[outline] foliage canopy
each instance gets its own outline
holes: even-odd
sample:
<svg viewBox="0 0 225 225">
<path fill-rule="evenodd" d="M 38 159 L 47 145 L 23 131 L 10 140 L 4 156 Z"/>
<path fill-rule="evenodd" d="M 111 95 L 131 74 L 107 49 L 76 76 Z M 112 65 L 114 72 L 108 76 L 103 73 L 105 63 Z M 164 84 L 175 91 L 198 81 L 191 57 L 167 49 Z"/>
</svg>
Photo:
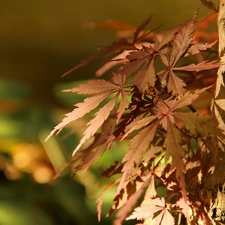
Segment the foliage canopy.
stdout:
<svg viewBox="0 0 225 225">
<path fill-rule="evenodd" d="M 203 59 L 203 51 L 207 52 L 217 43 L 201 43 L 195 39 L 196 14 L 192 19 L 170 31 L 159 35 L 153 30 L 148 32 L 146 28 L 152 18 L 149 18 L 140 26 L 135 31 L 132 39 L 121 39 L 102 49 L 95 55 L 83 61 L 69 72 L 87 64 L 91 61 L 104 55 L 108 55 L 106 64 L 109 68 L 114 67 L 108 80 L 99 78 L 65 91 L 84 95 L 88 95 L 83 102 L 77 103 L 74 110 L 66 115 L 62 122 L 58 124 L 50 134 L 48 138 L 92 111 L 98 109 L 93 118 L 87 123 L 87 127 L 82 138 L 73 153 L 72 159 L 67 166 L 75 164 L 75 172 L 82 170 L 87 170 L 90 166 L 105 150 L 109 150 L 113 143 L 120 141 L 128 141 L 127 152 L 121 160 L 108 168 L 102 175 L 108 177 L 119 174 L 113 183 L 108 186 L 104 192 L 112 186 L 117 186 L 113 205 L 108 215 L 119 209 L 116 220 L 119 225 L 123 220 L 135 219 L 139 220 L 144 224 L 150 224 L 154 220 L 156 224 L 174 224 L 179 219 L 178 215 L 183 214 L 187 220 L 204 220 L 207 215 L 202 208 L 200 196 L 196 195 L 197 188 L 201 182 L 201 174 L 204 169 L 200 163 L 201 155 L 204 150 L 204 140 L 209 137 L 217 135 L 219 131 L 216 123 L 208 113 L 202 113 L 196 106 L 199 96 L 213 91 L 210 85 L 203 85 L 198 78 L 200 74 L 206 74 L 208 70 L 214 70 L 221 65 L 217 60 Z M 99 220 L 101 213 L 102 195 L 97 199 Z M 144 196 L 139 206 L 135 208 L 132 214 L 128 216 L 141 196 Z M 81 147 L 91 138 L 92 142 L 86 149 Z M 160 187 L 164 189 L 164 195 L 160 195 L 156 190 Z"/>
</svg>

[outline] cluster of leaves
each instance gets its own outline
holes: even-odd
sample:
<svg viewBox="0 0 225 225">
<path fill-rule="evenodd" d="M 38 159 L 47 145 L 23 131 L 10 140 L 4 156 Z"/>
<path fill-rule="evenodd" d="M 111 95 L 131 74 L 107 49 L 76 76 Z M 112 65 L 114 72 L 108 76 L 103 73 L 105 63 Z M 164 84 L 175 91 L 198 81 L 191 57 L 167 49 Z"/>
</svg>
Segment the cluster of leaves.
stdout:
<svg viewBox="0 0 225 225">
<path fill-rule="evenodd" d="M 183 214 L 188 221 L 190 218 L 190 211 L 197 211 L 201 204 L 196 204 L 199 200 L 197 196 L 193 191 L 199 182 L 197 174 L 201 172 L 200 158 L 205 138 L 217 134 L 216 124 L 212 120 L 211 116 L 199 114 L 193 106 L 193 102 L 198 98 L 201 93 L 208 91 L 210 87 L 205 87 L 193 90 L 188 82 L 189 77 L 196 77 L 200 71 L 215 69 L 220 65 L 218 61 L 206 60 L 189 64 L 190 60 L 196 60 L 202 51 L 210 49 L 216 43 L 204 44 L 195 42 L 194 37 L 196 16 L 184 24 L 166 33 L 159 39 L 156 35 L 153 40 L 148 39 L 150 32 L 145 30 L 151 18 L 145 21 L 135 32 L 132 40 L 121 39 L 102 49 L 95 55 L 83 61 L 69 72 L 87 64 L 94 59 L 106 54 L 110 54 L 108 61 L 118 65 L 113 71 L 109 80 L 101 79 L 91 80 L 74 88 L 65 91 L 89 96 L 83 102 L 77 103 L 75 109 L 66 115 L 62 122 L 56 126 L 49 136 L 59 132 L 65 127 L 97 108 L 94 118 L 87 123 L 87 128 L 79 144 L 74 151 L 72 160 L 68 165 L 74 162 L 75 170 L 87 170 L 90 166 L 106 149 L 110 149 L 112 143 L 119 141 L 127 141 L 127 152 L 120 162 L 116 162 L 103 172 L 103 176 L 108 177 L 118 174 L 117 179 L 104 190 L 106 191 L 113 186 L 117 186 L 114 203 L 108 215 L 119 209 L 116 220 L 119 225 L 124 219 L 134 219 L 141 220 L 143 224 L 150 224 L 154 220 L 156 224 L 173 224 L 179 213 Z M 133 215 L 127 216 L 142 195 L 143 199 L 139 207 L 134 209 Z M 98 210 L 100 218 L 103 193 L 98 199 Z M 80 150 L 83 145 L 92 138 L 92 143 L 87 148 Z M 196 218 L 204 219 L 204 215 L 200 215 L 199 212 L 195 214 Z M 163 195 L 158 192 L 159 187 L 164 188 Z"/>
</svg>

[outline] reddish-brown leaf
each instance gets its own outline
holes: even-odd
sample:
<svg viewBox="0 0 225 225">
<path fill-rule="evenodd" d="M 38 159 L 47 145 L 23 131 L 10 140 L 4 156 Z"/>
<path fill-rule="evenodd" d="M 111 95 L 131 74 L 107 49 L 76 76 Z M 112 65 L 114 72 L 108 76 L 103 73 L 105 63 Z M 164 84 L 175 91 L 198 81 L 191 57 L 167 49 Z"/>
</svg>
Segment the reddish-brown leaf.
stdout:
<svg viewBox="0 0 225 225">
<path fill-rule="evenodd" d="M 168 124 L 168 120 L 173 123 L 174 123 L 174 119 L 172 113 L 172 111 L 170 107 L 168 107 L 168 105 L 163 102 L 159 101 L 156 105 L 158 109 L 157 114 L 159 120 L 160 118 L 160 123 L 165 130 L 167 130 Z"/>
<path fill-rule="evenodd" d="M 89 122 L 87 123 L 88 127 L 84 133 L 84 135 L 82 139 L 81 139 L 79 144 L 74 151 L 73 154 L 74 155 L 86 141 L 94 135 L 104 122 L 109 116 L 110 113 L 115 106 L 115 105 L 117 101 L 118 95 L 111 100 L 104 106 L 95 114 L 95 118 L 94 118 Z"/>
<path fill-rule="evenodd" d="M 119 73 L 123 74 L 127 77 L 131 76 L 133 74 L 140 68 L 141 68 L 144 63 L 148 61 L 149 54 L 148 48 L 142 48 L 141 50 L 130 52 L 130 54 L 126 57 L 128 61 L 126 64 L 122 65 L 119 69 Z"/>
<path fill-rule="evenodd" d="M 145 190 L 149 183 L 149 179 L 146 179 L 138 190 L 127 200 L 125 204 L 121 207 L 116 215 L 116 220 L 115 218 L 114 224 L 122 224 L 122 223 L 126 218 L 128 214 L 133 208 L 133 207 L 137 202 L 141 195 Z"/>
<path fill-rule="evenodd" d="M 147 52 L 142 49 L 141 49 L 137 51 L 133 51 L 128 54 L 126 58 L 131 62 L 139 59 L 145 59 L 149 56 L 148 52 Z"/>
<path fill-rule="evenodd" d="M 173 71 L 193 71 L 200 72 L 198 71 L 208 70 L 220 67 L 221 63 L 220 62 L 216 60 L 212 61 L 204 60 L 206 61 L 203 61 L 197 64 L 190 64 L 186 66 L 184 66 L 172 68 Z"/>
<path fill-rule="evenodd" d="M 74 88 L 65 90 L 62 92 L 70 92 L 74 93 L 75 92 L 79 94 L 98 94 L 103 92 L 107 92 L 114 91 L 118 89 L 118 86 L 112 83 L 102 79 L 97 79 L 99 80 L 89 80 L 87 84 L 80 84 L 79 87 Z"/>
<path fill-rule="evenodd" d="M 168 60 L 168 55 L 163 53 L 164 52 L 160 52 L 159 55 L 162 62 L 162 63 L 168 67 L 169 67 L 169 60 L 168 62 L 169 58 Z M 161 75 L 159 74 L 164 72 L 164 71 L 165 70 L 161 71 L 157 74 Z"/>
<path fill-rule="evenodd" d="M 113 129 L 113 127 L 111 124 L 110 120 L 107 120 L 102 126 L 101 133 L 97 134 L 94 139 L 94 140 L 88 147 L 83 150 L 79 152 L 79 154 L 75 156 L 59 171 L 57 173 L 54 177 L 54 179 L 57 179 L 66 169 L 72 165 L 75 165 L 75 169 L 76 171 L 81 170 L 85 171 L 88 169 L 92 162 L 94 162 L 103 151 L 105 150 L 107 143 L 106 141 L 111 134 Z"/>
<path fill-rule="evenodd" d="M 179 181 L 179 185 L 181 189 L 182 198 L 183 198 L 185 205 L 184 210 L 185 215 L 188 215 L 188 205 L 188 200 L 186 187 L 186 183 L 184 173 L 185 169 L 183 160 L 184 154 L 184 150 L 181 145 L 181 134 L 179 130 L 168 120 L 168 122 L 167 135 L 165 139 L 166 152 L 166 156 L 167 160 L 171 155 L 172 157 L 172 167 L 171 169 L 175 168 L 176 172 L 176 176 Z"/>
<path fill-rule="evenodd" d="M 123 172 L 119 185 L 117 189 L 117 193 L 119 193 L 122 187 L 122 185 L 125 179 L 127 179 L 127 175 L 131 176 L 133 173 L 134 169 L 134 165 L 140 163 L 143 156 L 143 155 L 149 147 L 155 135 L 156 130 L 159 123 L 160 122 L 156 121 L 142 130 L 136 135 L 131 139 L 129 146 L 129 151 L 124 157 L 122 161 L 123 162 L 125 163 L 123 168 L 122 171 Z"/>
<path fill-rule="evenodd" d="M 170 66 L 173 67 L 181 56 L 186 52 L 190 45 L 193 40 L 194 25 L 196 16 L 196 14 L 193 19 L 189 20 L 188 22 L 181 26 L 177 35 L 175 36 L 172 49 L 169 58 Z"/>
<path fill-rule="evenodd" d="M 190 48 L 189 48 L 187 52 L 184 56 L 185 57 L 189 56 L 191 53 L 191 55 L 195 55 L 201 52 L 213 47 L 217 42 L 217 40 L 213 42 L 209 44 L 210 43 L 198 43 L 192 44 Z"/>
<path fill-rule="evenodd" d="M 46 139 L 47 141 L 55 132 L 59 133 L 62 129 L 70 124 L 76 120 L 82 117 L 94 109 L 106 98 L 111 95 L 111 92 L 107 92 L 109 91 L 96 95 L 94 95 L 85 99 L 84 101 L 75 105 L 78 108 L 75 108 L 72 112 L 68 113 L 61 123 L 60 123 L 54 128 Z"/>
<path fill-rule="evenodd" d="M 82 170 L 84 171 L 82 172 L 86 172 L 92 164 L 94 162 L 95 162 L 98 157 L 102 154 L 106 147 L 105 141 L 104 143 L 100 145 L 93 151 L 93 149 L 92 148 L 88 149 L 84 149 L 86 150 L 80 152 L 76 159 L 76 156 L 74 160 L 76 162 L 77 166 L 74 167 L 75 171 Z M 77 163 L 78 162 L 80 163 Z"/>
<path fill-rule="evenodd" d="M 149 85 L 153 87 L 155 83 L 156 79 L 154 65 L 154 61 L 153 59 L 149 61 L 148 61 L 140 70 L 134 77 L 132 81 L 138 88 L 141 92 L 145 92 L 148 89 Z"/>
<path fill-rule="evenodd" d="M 186 90 L 182 87 L 186 86 L 186 85 L 182 79 L 181 79 L 172 72 L 174 71 L 171 71 L 167 74 L 169 74 L 168 79 L 168 90 L 170 93 L 171 91 L 173 95 L 179 94 L 183 94 L 185 91 Z"/>
<path fill-rule="evenodd" d="M 156 38 L 154 45 L 154 49 L 157 51 L 162 50 L 160 49 L 169 43 L 173 40 L 175 35 L 178 31 L 179 28 L 176 28 L 172 30 L 165 33 L 163 36 L 161 41 L 160 42 L 156 36 L 155 40 Z"/>
<path fill-rule="evenodd" d="M 138 130 L 148 125 L 152 122 L 158 117 L 156 116 L 152 116 L 141 118 L 144 116 L 142 115 L 141 115 L 134 120 L 126 127 L 124 135 L 122 139 L 123 140 L 125 138 L 131 133 L 136 130 Z"/>
<path fill-rule="evenodd" d="M 204 92 L 211 87 L 207 87 L 195 91 L 195 93 L 191 94 L 190 92 L 186 92 L 183 94 L 179 96 L 174 100 L 165 100 L 166 105 L 168 105 L 171 110 L 174 111 L 174 110 L 182 108 L 192 104 L 199 96 L 200 94 Z"/>
<path fill-rule="evenodd" d="M 151 17 L 150 17 L 146 19 L 137 29 L 134 34 L 133 44 L 134 43 L 141 37 L 139 36 L 140 34 L 145 28 L 149 23 L 151 19 Z M 142 35 L 143 37 L 143 34 Z"/>
<path fill-rule="evenodd" d="M 127 77 L 131 76 L 134 73 L 139 69 L 146 60 L 146 58 L 139 58 L 133 61 L 128 62 L 120 67 L 118 71 L 119 73 L 123 74 Z"/>
<path fill-rule="evenodd" d="M 217 135 L 219 132 L 219 130 L 215 121 L 213 121 L 212 117 L 209 115 L 201 115 L 197 113 L 188 113 L 178 112 L 174 112 L 173 115 L 177 118 L 183 122 L 186 129 L 190 131 L 191 135 L 194 135 L 199 134 L 205 137 L 206 137 L 210 135 Z"/>
<path fill-rule="evenodd" d="M 181 145 L 181 133 L 173 124 L 168 118 L 167 134 L 165 139 L 166 153 L 166 157 L 168 160 L 169 156 L 172 156 L 172 165 L 178 169 L 176 170 L 181 170 L 181 172 L 184 168 L 183 158 L 184 156 L 184 150 Z"/>
<path fill-rule="evenodd" d="M 111 82 L 117 86 L 117 90 L 120 95 L 119 104 L 117 111 L 117 115 L 116 124 L 118 124 L 118 123 L 121 118 L 121 117 L 125 111 L 128 107 L 130 103 L 128 100 L 129 94 L 124 90 L 123 89 L 126 82 L 126 76 L 119 74 L 113 73 L 111 80 Z"/>
</svg>

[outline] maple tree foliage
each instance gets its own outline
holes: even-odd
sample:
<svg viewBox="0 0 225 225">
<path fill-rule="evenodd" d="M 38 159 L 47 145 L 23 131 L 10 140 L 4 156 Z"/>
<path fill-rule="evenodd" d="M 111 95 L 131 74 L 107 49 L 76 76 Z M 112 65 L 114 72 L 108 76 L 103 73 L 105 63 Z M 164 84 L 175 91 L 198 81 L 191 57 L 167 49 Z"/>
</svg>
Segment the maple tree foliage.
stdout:
<svg viewBox="0 0 225 225">
<path fill-rule="evenodd" d="M 114 224 L 121 224 L 123 220 L 137 219 L 142 224 L 173 224 L 178 221 L 181 214 L 189 221 L 194 220 L 203 220 L 207 216 L 202 209 L 199 198 L 194 192 L 200 182 L 202 169 L 200 164 L 201 152 L 204 147 L 204 139 L 218 134 L 217 124 L 208 113 L 201 114 L 194 106 L 200 95 L 212 92 L 212 86 L 202 86 L 198 80 L 199 74 L 218 68 L 221 64 L 217 61 L 206 58 L 199 61 L 203 56 L 202 52 L 210 50 L 216 43 L 200 43 L 195 40 L 195 33 L 196 14 L 192 19 L 172 30 L 167 32 L 160 36 L 149 34 L 153 33 L 146 28 L 150 21 L 150 17 L 134 32 L 132 40 L 123 38 L 102 49 L 95 55 L 88 58 L 72 69 L 68 73 L 103 55 L 108 55 L 107 63 L 113 63 L 113 72 L 108 80 L 99 78 L 64 91 L 88 96 L 84 101 L 76 104 L 74 110 L 66 115 L 62 122 L 57 125 L 49 135 L 48 138 L 92 111 L 97 110 L 92 119 L 88 122 L 82 138 L 73 153 L 72 159 L 66 166 L 74 165 L 76 172 L 80 170 L 84 171 L 88 170 L 92 163 L 114 143 L 127 140 L 127 152 L 122 159 L 104 171 L 102 175 L 106 177 L 112 177 L 117 174 L 117 179 L 107 187 L 101 196 L 97 200 L 99 221 L 101 216 L 102 195 L 113 186 L 117 187 L 114 198 L 114 203 L 108 214 L 118 211 Z M 163 188 L 165 195 L 161 197 L 157 191 L 159 187 Z M 86 148 L 81 148 L 90 138 L 93 142 Z M 136 205 L 141 195 L 143 199 L 140 205 Z"/>
</svg>

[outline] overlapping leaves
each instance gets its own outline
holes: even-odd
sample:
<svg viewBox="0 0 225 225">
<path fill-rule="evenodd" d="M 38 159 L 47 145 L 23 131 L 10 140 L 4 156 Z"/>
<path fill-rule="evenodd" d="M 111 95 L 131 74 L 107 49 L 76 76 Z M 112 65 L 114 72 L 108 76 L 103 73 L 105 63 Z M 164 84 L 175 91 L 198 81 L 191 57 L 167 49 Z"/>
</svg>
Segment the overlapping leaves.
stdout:
<svg viewBox="0 0 225 225">
<path fill-rule="evenodd" d="M 157 178 L 160 185 L 176 198 L 173 208 L 181 210 L 188 220 L 188 210 L 190 206 L 190 201 L 187 189 L 186 163 L 190 145 L 187 140 L 194 139 L 198 144 L 198 138 L 204 138 L 218 133 L 216 126 L 209 115 L 203 115 L 193 112 L 193 103 L 201 93 L 206 92 L 208 88 L 204 88 L 193 91 L 189 90 L 185 81 L 176 73 L 181 71 L 187 74 L 216 68 L 221 64 L 217 61 L 205 60 L 187 65 L 183 59 L 197 54 L 212 47 L 216 42 L 208 44 L 194 43 L 194 31 L 196 16 L 190 20 L 167 33 L 160 39 L 156 37 L 148 43 L 148 32 L 144 30 L 149 23 L 150 17 L 135 32 L 132 41 L 122 39 L 103 49 L 95 55 L 84 61 L 71 70 L 79 68 L 94 59 L 105 54 L 114 53 L 113 57 L 124 51 L 128 52 L 123 60 L 123 64 L 116 68 L 108 81 L 103 79 L 91 80 L 86 84 L 81 84 L 77 87 L 64 91 L 74 93 L 89 95 L 84 101 L 75 105 L 75 109 L 66 115 L 62 122 L 57 125 L 50 134 L 48 138 L 87 114 L 97 109 L 91 120 L 87 123 L 87 127 L 80 142 L 74 151 L 72 161 L 75 165 L 76 170 L 87 170 L 94 161 L 115 141 L 128 139 L 127 152 L 122 159 L 102 174 L 107 177 L 111 177 L 116 174 L 121 174 L 109 187 L 116 185 L 117 189 L 114 199 L 114 204 L 109 212 L 111 213 L 120 208 L 118 220 L 120 224 L 126 217 L 141 195 L 145 195 L 144 200 L 148 199 L 149 204 L 142 203 L 128 219 L 154 220 L 156 224 L 173 224 L 172 211 L 168 209 L 166 199 L 157 197 L 157 189 L 155 189 L 155 179 Z M 81 147 L 92 137 L 93 141 L 87 148 L 80 151 Z M 102 199 L 102 195 L 98 200 L 98 211 L 100 219 Z M 160 60 L 164 68 L 156 68 L 156 60 Z"/>
</svg>

